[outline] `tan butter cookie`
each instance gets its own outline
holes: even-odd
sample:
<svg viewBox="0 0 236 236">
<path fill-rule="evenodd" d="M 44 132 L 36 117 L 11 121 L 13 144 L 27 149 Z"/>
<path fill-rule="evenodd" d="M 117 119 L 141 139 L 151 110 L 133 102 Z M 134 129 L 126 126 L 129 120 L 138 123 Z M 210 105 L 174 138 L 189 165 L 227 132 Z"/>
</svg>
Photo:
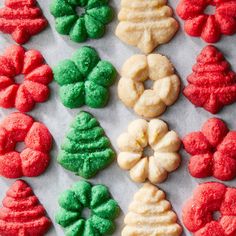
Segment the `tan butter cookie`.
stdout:
<svg viewBox="0 0 236 236">
<path fill-rule="evenodd" d="M 115 33 L 118 38 L 124 42 L 130 45 L 138 47 L 142 52 L 147 54 L 153 51 L 158 45 L 166 43 L 170 41 L 177 31 L 179 27 L 178 22 L 172 17 L 173 13 L 172 9 L 166 5 L 168 0 L 121 0 L 121 9 L 118 15 L 118 20 L 120 21 L 116 29 Z"/>
<path fill-rule="evenodd" d="M 126 106 L 134 109 L 137 114 L 147 118 L 151 118 L 156 117 L 162 114 L 166 109 L 166 107 L 171 105 L 177 100 L 180 90 L 180 81 L 178 77 L 175 73 L 174 68 L 168 58 L 159 54 L 151 54 L 147 56 L 138 54 L 131 57 L 125 62 L 121 70 L 121 78 L 118 84 L 118 95 L 121 100 Z M 153 84 L 152 89 L 145 89 L 144 82 L 148 80 L 148 79 L 152 80 Z"/>
<path fill-rule="evenodd" d="M 129 206 L 129 211 L 125 217 L 124 221 L 125 225 L 121 235 L 124 236 L 177 236 L 181 235 L 182 231 L 182 227 L 177 223 L 177 216 L 173 210 L 172 212 L 172 207 L 169 201 L 166 200 L 165 193 L 150 183 L 146 183 L 134 196 L 133 200 Z"/>
<path fill-rule="evenodd" d="M 181 141 L 176 132 L 168 130 L 168 126 L 164 121 L 157 119 L 153 119 L 149 122 L 143 119 L 137 119 L 130 123 L 128 127 L 128 132 L 124 133 L 119 136 L 117 141 L 120 152 L 117 158 L 118 165 L 125 170 L 130 170 L 130 176 L 133 181 L 138 182 L 144 182 L 147 178 L 153 183 L 159 183 L 164 181 L 168 177 L 168 173 L 173 171 L 178 168 L 180 164 L 181 158 L 179 154 L 177 153 L 181 145 Z M 144 153 L 145 148 L 150 146 L 155 153 L 151 156 L 145 156 Z"/>
</svg>

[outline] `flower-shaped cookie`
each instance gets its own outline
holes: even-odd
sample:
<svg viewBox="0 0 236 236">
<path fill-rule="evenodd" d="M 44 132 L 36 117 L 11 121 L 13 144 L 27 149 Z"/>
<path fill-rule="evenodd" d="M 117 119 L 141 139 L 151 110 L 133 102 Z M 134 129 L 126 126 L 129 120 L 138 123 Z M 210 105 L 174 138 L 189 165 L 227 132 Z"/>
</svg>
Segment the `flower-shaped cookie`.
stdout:
<svg viewBox="0 0 236 236">
<path fill-rule="evenodd" d="M 150 1 L 132 0 L 121 0 L 121 9 L 118 16 L 119 21 L 120 21 L 116 29 L 116 33 L 117 37 L 127 44 L 138 47 L 142 52 L 147 54 L 152 52 L 158 45 L 164 44 L 170 41 L 175 34 L 179 27 L 178 23 L 173 17 L 173 12 L 171 8 L 167 5 L 167 0 L 154 0 Z"/>
<path fill-rule="evenodd" d="M 222 120 L 215 118 L 211 118 L 204 124 L 200 132 L 194 132 L 187 135 L 183 140 L 184 147 L 188 153 L 192 155 L 190 159 L 189 166 L 189 171 L 191 175 L 197 178 L 202 178 L 210 176 L 213 176 L 218 179 L 223 180 L 229 180 L 233 179 L 236 175 L 236 131 L 229 131 L 226 125 Z"/>
<path fill-rule="evenodd" d="M 159 54 L 151 54 L 147 56 L 143 55 L 135 55 L 128 59 L 124 64 L 121 71 L 121 78 L 118 84 L 118 95 L 122 102 L 128 107 L 133 108 L 136 113 L 140 115 L 148 118 L 152 118 L 161 115 L 166 109 L 166 107 L 172 105 L 177 99 L 179 94 L 180 88 L 180 81 L 178 77 L 175 73 L 172 65 L 166 57 Z M 145 89 L 145 82 L 149 79 L 153 81 L 153 89 Z"/>
<path fill-rule="evenodd" d="M 100 38 L 104 35 L 105 31 L 105 25 L 109 23 L 113 18 L 113 11 L 108 4 L 108 0 L 81 0 L 77 1 L 73 0 L 53 0 L 50 9 L 51 14 L 55 17 L 55 21 L 56 27 L 57 32 L 63 35 L 69 35 L 70 39 L 76 42 L 83 42 L 87 40 L 87 38 L 95 39 Z M 77 10 L 78 6 L 83 12 L 80 14 L 77 13 Z"/>
<path fill-rule="evenodd" d="M 26 112 L 32 110 L 35 104 L 38 103 L 45 102 L 48 98 L 50 92 L 48 86 L 53 78 L 53 74 L 51 69 L 45 62 L 43 57 L 39 51 L 33 49 L 31 50 L 25 51 L 23 47 L 17 45 L 13 45 L 7 48 L 3 56 L 0 56 L 0 106 L 6 108 L 10 108 L 14 107 L 22 112 Z M 18 82 L 14 80 L 14 76 L 24 75 L 24 79 L 22 83 L 18 83 Z"/>
<path fill-rule="evenodd" d="M 82 235 L 83 236 L 99 236 L 110 234 L 114 231 L 115 227 L 113 221 L 118 215 L 120 210 L 118 205 L 116 201 L 112 199 L 109 192 L 107 187 L 103 185 L 99 185 L 91 186 L 90 182 L 81 181 L 74 184 L 71 189 L 67 190 L 61 194 L 59 198 L 59 202 L 60 208 L 56 215 L 56 222 L 62 226 L 65 230 L 65 235 L 72 236 Z M 86 208 L 90 210 L 90 214 L 88 218 L 83 216 L 83 210 Z"/>
<path fill-rule="evenodd" d="M 85 46 L 77 50 L 73 55 L 71 60 L 68 59 L 61 62 L 53 69 L 55 79 L 60 87 L 59 91 L 59 95 L 64 106 L 71 108 L 75 108 L 80 107 L 86 104 L 88 106 L 94 108 L 99 108 L 103 107 L 107 104 L 109 97 L 109 88 L 113 83 L 115 79 L 116 75 L 116 70 L 110 62 L 101 60 L 95 49 Z"/>
<path fill-rule="evenodd" d="M 236 201 L 236 189 L 234 188 L 228 187 L 220 183 L 213 182 L 209 182 L 198 185 L 196 189 L 194 190 L 193 195 L 184 205 L 182 212 L 184 224 L 189 231 L 193 233 L 194 236 L 236 236 L 236 209 L 235 205 Z M 220 213 L 220 216 L 217 220 L 214 213 Z"/>
<path fill-rule="evenodd" d="M 185 31 L 191 36 L 200 37 L 204 40 L 209 43 L 214 43 L 220 40 L 221 34 L 228 35 L 232 35 L 236 33 L 236 0 L 210 0 L 206 1 L 202 0 L 180 0 L 176 11 L 181 18 L 185 21 Z M 205 9 L 210 5 L 215 6 L 215 14 L 206 14 Z"/>
<path fill-rule="evenodd" d="M 0 175 L 9 178 L 18 178 L 22 176 L 32 177 L 37 176 L 44 172 L 48 165 L 50 161 L 49 151 L 50 151 L 52 143 L 52 139 L 51 135 L 49 131 L 44 124 L 34 121 L 33 118 L 25 114 L 16 112 L 18 113 L 13 113 L 6 117 L 0 124 Z M 20 152 L 16 151 L 16 145 L 20 142 L 24 142 L 25 148 Z"/>
<path fill-rule="evenodd" d="M 178 168 L 181 160 L 181 156 L 177 153 L 181 145 L 181 141 L 175 131 L 169 131 L 166 123 L 158 119 L 154 119 L 149 122 L 143 119 L 139 119 L 130 123 L 128 127 L 128 132 L 121 134 L 117 140 L 118 146 L 121 152 L 119 154 L 117 160 L 120 167 L 125 170 L 130 170 L 130 176 L 133 181 L 138 182 L 144 182 L 147 178 L 153 183 L 159 183 L 164 181 L 167 177 L 169 172 L 171 172 Z M 155 153 L 151 156 L 146 156 L 144 152 L 146 147 L 150 146 Z"/>
</svg>

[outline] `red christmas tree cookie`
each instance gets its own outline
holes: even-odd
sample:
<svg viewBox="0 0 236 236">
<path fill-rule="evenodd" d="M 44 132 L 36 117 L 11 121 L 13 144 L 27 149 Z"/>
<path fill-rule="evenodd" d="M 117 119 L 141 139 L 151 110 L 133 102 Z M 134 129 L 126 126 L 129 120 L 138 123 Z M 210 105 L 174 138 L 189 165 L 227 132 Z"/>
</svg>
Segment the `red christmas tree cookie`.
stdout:
<svg viewBox="0 0 236 236">
<path fill-rule="evenodd" d="M 235 72 L 231 71 L 229 63 L 225 59 L 221 52 L 217 50 L 214 46 L 206 46 L 197 58 L 197 63 L 192 67 L 193 73 L 187 77 L 189 84 L 185 88 L 183 92 L 186 97 L 196 106 L 201 107 L 214 114 L 218 112 L 223 106 L 231 104 L 236 101 L 236 76 Z"/>
<path fill-rule="evenodd" d="M 22 176 L 26 176 L 30 177 L 37 176 L 44 172 L 48 165 L 50 160 L 49 152 L 51 148 L 52 140 L 51 134 L 45 126 L 41 123 L 34 121 L 32 117 L 22 113 L 12 113 L 3 120 L 0 124 L 0 175 L 9 178 L 17 178 Z M 18 142 L 24 142 L 26 148 L 20 153 L 14 150 Z"/>
<path fill-rule="evenodd" d="M 52 81 L 53 77 L 51 68 L 46 64 L 43 57 L 39 51 L 33 49 L 31 50 L 25 51 L 23 47 L 16 45 L 12 45 L 6 49 L 4 55 L 0 57 L 0 107 L 9 108 L 14 107 L 22 112 L 26 112 L 32 110 L 35 104 L 38 103 L 45 102 L 48 98 L 50 91 L 47 85 Z M 18 84 L 14 79 L 14 77 L 19 75 L 23 75 L 24 79 L 22 83 Z"/>
<path fill-rule="evenodd" d="M 225 123 L 221 120 L 217 118 L 211 118 L 204 124 L 200 132 L 193 132 L 184 137 L 183 141 L 184 147 L 187 152 L 192 155 L 190 159 L 189 166 L 189 171 L 191 175 L 197 178 L 202 178 L 210 176 L 214 176 L 216 178 L 224 181 L 233 179 L 236 175 L 236 131 L 229 131 Z"/>
<path fill-rule="evenodd" d="M 176 10 L 178 14 L 185 22 L 185 31 L 191 36 L 200 37 L 204 40 L 209 43 L 213 43 L 217 42 L 220 38 L 222 34 L 227 35 L 232 35 L 236 33 L 236 0 L 180 0 Z M 204 12 L 210 5 L 215 7 L 215 14 L 208 14 Z"/>
<path fill-rule="evenodd" d="M 36 5 L 36 0 L 5 0 L 5 7 L 0 9 L 0 31 L 7 34 L 11 34 L 13 39 L 19 44 L 24 44 L 29 40 L 31 36 L 35 35 L 42 31 L 47 25 L 48 23 L 46 19 L 42 14 L 41 10 Z"/>
<path fill-rule="evenodd" d="M 51 225 L 50 219 L 45 216 L 46 214 L 44 207 L 39 203 L 38 198 L 34 195 L 32 190 L 27 184 L 27 183 L 21 180 L 17 180 L 10 188 L 7 192 L 5 197 L 2 202 L 3 206 L 0 209 L 0 236 L 43 236 L 48 230 Z"/>
</svg>

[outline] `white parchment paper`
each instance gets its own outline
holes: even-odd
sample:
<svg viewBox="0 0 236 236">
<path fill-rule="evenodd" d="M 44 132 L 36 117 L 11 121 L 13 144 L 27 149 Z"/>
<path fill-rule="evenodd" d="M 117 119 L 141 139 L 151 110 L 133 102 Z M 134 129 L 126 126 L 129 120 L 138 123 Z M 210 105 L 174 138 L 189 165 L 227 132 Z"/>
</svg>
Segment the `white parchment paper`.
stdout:
<svg viewBox="0 0 236 236">
<path fill-rule="evenodd" d="M 51 162 L 49 167 L 44 174 L 35 178 L 24 178 L 30 185 L 47 211 L 49 216 L 54 223 L 47 235 L 52 236 L 56 235 L 60 236 L 64 235 L 62 228 L 56 224 L 54 218 L 57 207 L 58 209 L 57 199 L 59 194 L 81 178 L 64 169 L 56 162 L 56 158 L 65 133 L 68 128 L 69 124 L 80 110 L 89 111 L 97 118 L 109 137 L 115 149 L 117 150 L 116 141 L 118 135 L 125 131 L 130 121 L 139 117 L 132 111 L 126 108 L 120 101 L 117 96 L 117 83 L 111 87 L 111 98 L 108 106 L 103 109 L 90 109 L 86 107 L 70 110 L 64 107 L 59 100 L 57 92 L 58 88 L 56 83 L 52 82 L 50 86 L 51 90 L 51 98 L 45 103 L 36 105 L 35 109 L 29 113 L 37 120 L 42 122 L 48 127 L 52 134 L 54 139 L 53 149 L 51 152 Z M 67 36 L 62 36 L 57 33 L 54 28 L 54 20 L 49 11 L 50 0 L 38 0 L 44 14 L 48 20 L 50 25 L 46 30 L 34 37 L 24 46 L 28 49 L 34 48 L 41 51 L 49 65 L 53 67 L 61 60 L 71 57 L 72 53 L 82 45 L 89 45 L 96 48 L 101 58 L 111 61 L 118 70 L 120 69 L 125 60 L 135 53 L 141 53 L 138 49 L 124 44 L 114 35 L 114 31 L 117 24 L 117 19 L 107 26 L 107 32 L 105 36 L 98 40 L 90 40 L 83 44 L 72 43 Z M 128 172 L 121 170 L 115 160 L 114 163 L 90 180 L 94 184 L 102 183 L 108 186 L 113 197 L 118 201 L 121 208 L 121 213 L 119 217 L 116 221 L 117 225 L 117 230 L 113 235 L 119 235 L 123 226 L 123 219 L 134 194 L 142 185 L 135 183 L 130 180 Z M 155 52 L 161 53 L 169 57 L 174 65 L 182 81 L 182 87 L 186 82 L 186 76 L 191 73 L 191 68 L 195 62 L 196 57 L 206 44 L 198 38 L 192 38 L 188 36 L 180 29 L 177 34 L 171 42 L 156 49 Z M 170 128 L 178 132 L 181 137 L 192 131 L 199 130 L 202 124 L 209 118 L 213 116 L 202 108 L 196 108 L 181 94 L 179 100 L 164 113 L 160 118 L 167 122 Z M 200 182 L 209 181 L 214 181 L 214 178 L 202 179 L 196 179 L 190 176 L 187 170 L 188 155 L 182 149 L 182 163 L 179 169 L 170 175 L 167 181 L 159 186 L 165 191 L 177 214 L 181 223 L 181 207 L 184 201 L 191 196 L 193 189 Z M 236 34 L 235 36 L 225 37 L 216 45 L 225 55 L 225 56 L 231 64 L 234 70 L 236 70 Z M 225 120 L 230 129 L 236 129 L 236 104 L 224 108 L 217 116 Z M 2 200 L 8 188 L 16 180 L 0 177 L 0 199 Z M 14 43 L 9 35 L 0 34 L 0 54 L 9 44 Z M 4 109 L 0 108 L 0 119 L 12 112 L 17 111 L 14 109 Z M 119 8 L 120 0 L 114 0 L 110 2 L 117 14 Z M 169 0 L 169 4 L 175 9 L 178 1 L 174 0 Z M 236 186 L 236 180 L 225 183 L 231 186 Z M 192 235 L 185 229 L 183 235 Z M 1 0 L 0 5 L 3 5 L 3 0 Z M 179 22 L 183 23 L 179 18 Z"/>
</svg>

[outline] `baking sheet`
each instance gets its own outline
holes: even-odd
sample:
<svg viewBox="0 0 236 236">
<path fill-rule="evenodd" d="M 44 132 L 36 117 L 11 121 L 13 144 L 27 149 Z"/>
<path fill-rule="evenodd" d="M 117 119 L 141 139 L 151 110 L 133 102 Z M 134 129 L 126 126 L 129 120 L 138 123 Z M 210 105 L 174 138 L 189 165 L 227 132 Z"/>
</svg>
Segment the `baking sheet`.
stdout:
<svg viewBox="0 0 236 236">
<path fill-rule="evenodd" d="M 117 151 L 116 140 L 119 134 L 125 131 L 130 121 L 139 118 L 133 111 L 126 108 L 120 101 L 117 96 L 117 82 L 111 89 L 111 98 L 108 106 L 102 109 L 90 109 L 86 107 L 70 110 L 64 107 L 59 100 L 57 92 L 58 87 L 54 81 L 50 86 L 51 90 L 51 98 L 45 103 L 36 105 L 35 109 L 28 113 L 36 119 L 44 123 L 52 133 L 54 140 L 53 150 L 51 152 L 51 162 L 49 167 L 43 175 L 35 178 L 24 178 L 31 186 L 53 222 L 53 226 L 46 236 L 64 235 L 62 228 L 56 224 L 54 218 L 57 207 L 58 209 L 57 199 L 59 194 L 81 178 L 62 168 L 56 161 L 56 159 L 59 148 L 69 124 L 80 110 L 89 111 L 96 117 L 104 128 L 114 147 Z M 54 20 L 49 11 L 49 6 L 50 0 L 37 0 L 49 22 L 50 26 L 44 31 L 31 39 L 28 43 L 24 45 L 27 49 L 34 48 L 41 51 L 50 66 L 54 66 L 60 61 L 66 58 L 70 58 L 71 54 L 82 45 L 89 45 L 96 48 L 101 58 L 111 61 L 118 71 L 126 59 L 135 54 L 141 52 L 137 49 L 123 44 L 113 33 L 117 24 L 116 18 L 109 26 L 108 24 L 106 36 L 98 40 L 92 40 L 82 44 L 73 43 L 66 37 L 59 35 L 54 28 Z M 121 213 L 119 217 L 116 221 L 117 225 L 117 230 L 113 235 L 120 235 L 123 223 L 123 219 L 133 195 L 142 185 L 132 182 L 129 177 L 129 173 L 120 169 L 114 160 L 114 163 L 90 180 L 94 184 L 102 183 L 108 186 L 113 197 L 118 201 L 121 208 Z M 186 77 L 191 71 L 191 67 L 195 62 L 195 58 L 206 44 L 197 38 L 192 38 L 188 36 L 180 29 L 174 39 L 168 44 L 162 46 L 154 51 L 168 56 L 174 65 L 182 81 L 182 87 L 186 82 Z M 196 109 L 190 102 L 181 95 L 179 100 L 164 113 L 160 118 L 167 122 L 172 130 L 176 130 L 181 137 L 192 131 L 199 130 L 204 121 L 213 116 L 201 108 Z M 190 176 L 187 170 L 188 155 L 182 150 L 182 163 L 179 169 L 171 174 L 166 182 L 158 185 L 166 192 L 168 198 L 171 202 L 181 222 L 181 207 L 184 201 L 191 196 L 193 189 L 200 182 L 215 180 L 213 178 L 203 179 L 196 179 Z M 223 53 L 236 71 L 236 36 L 225 37 L 216 45 Z M 216 117 L 223 118 L 231 129 L 236 129 L 236 104 L 225 107 Z M 2 200 L 7 190 L 14 180 L 0 177 L 0 199 Z M 4 35 L 0 34 L 0 52 L 11 43 L 13 42 L 9 35 Z M 15 111 L 15 109 L 0 109 L 0 119 L 10 113 Z M 110 2 L 117 14 L 119 8 L 120 0 L 114 0 Z M 178 1 L 174 0 L 169 0 L 169 4 L 175 9 Z M 226 182 L 231 186 L 236 186 L 236 181 Z M 183 236 L 192 235 L 186 230 L 184 230 Z M 3 5 L 3 0 L 1 0 L 0 5 Z"/>
</svg>

